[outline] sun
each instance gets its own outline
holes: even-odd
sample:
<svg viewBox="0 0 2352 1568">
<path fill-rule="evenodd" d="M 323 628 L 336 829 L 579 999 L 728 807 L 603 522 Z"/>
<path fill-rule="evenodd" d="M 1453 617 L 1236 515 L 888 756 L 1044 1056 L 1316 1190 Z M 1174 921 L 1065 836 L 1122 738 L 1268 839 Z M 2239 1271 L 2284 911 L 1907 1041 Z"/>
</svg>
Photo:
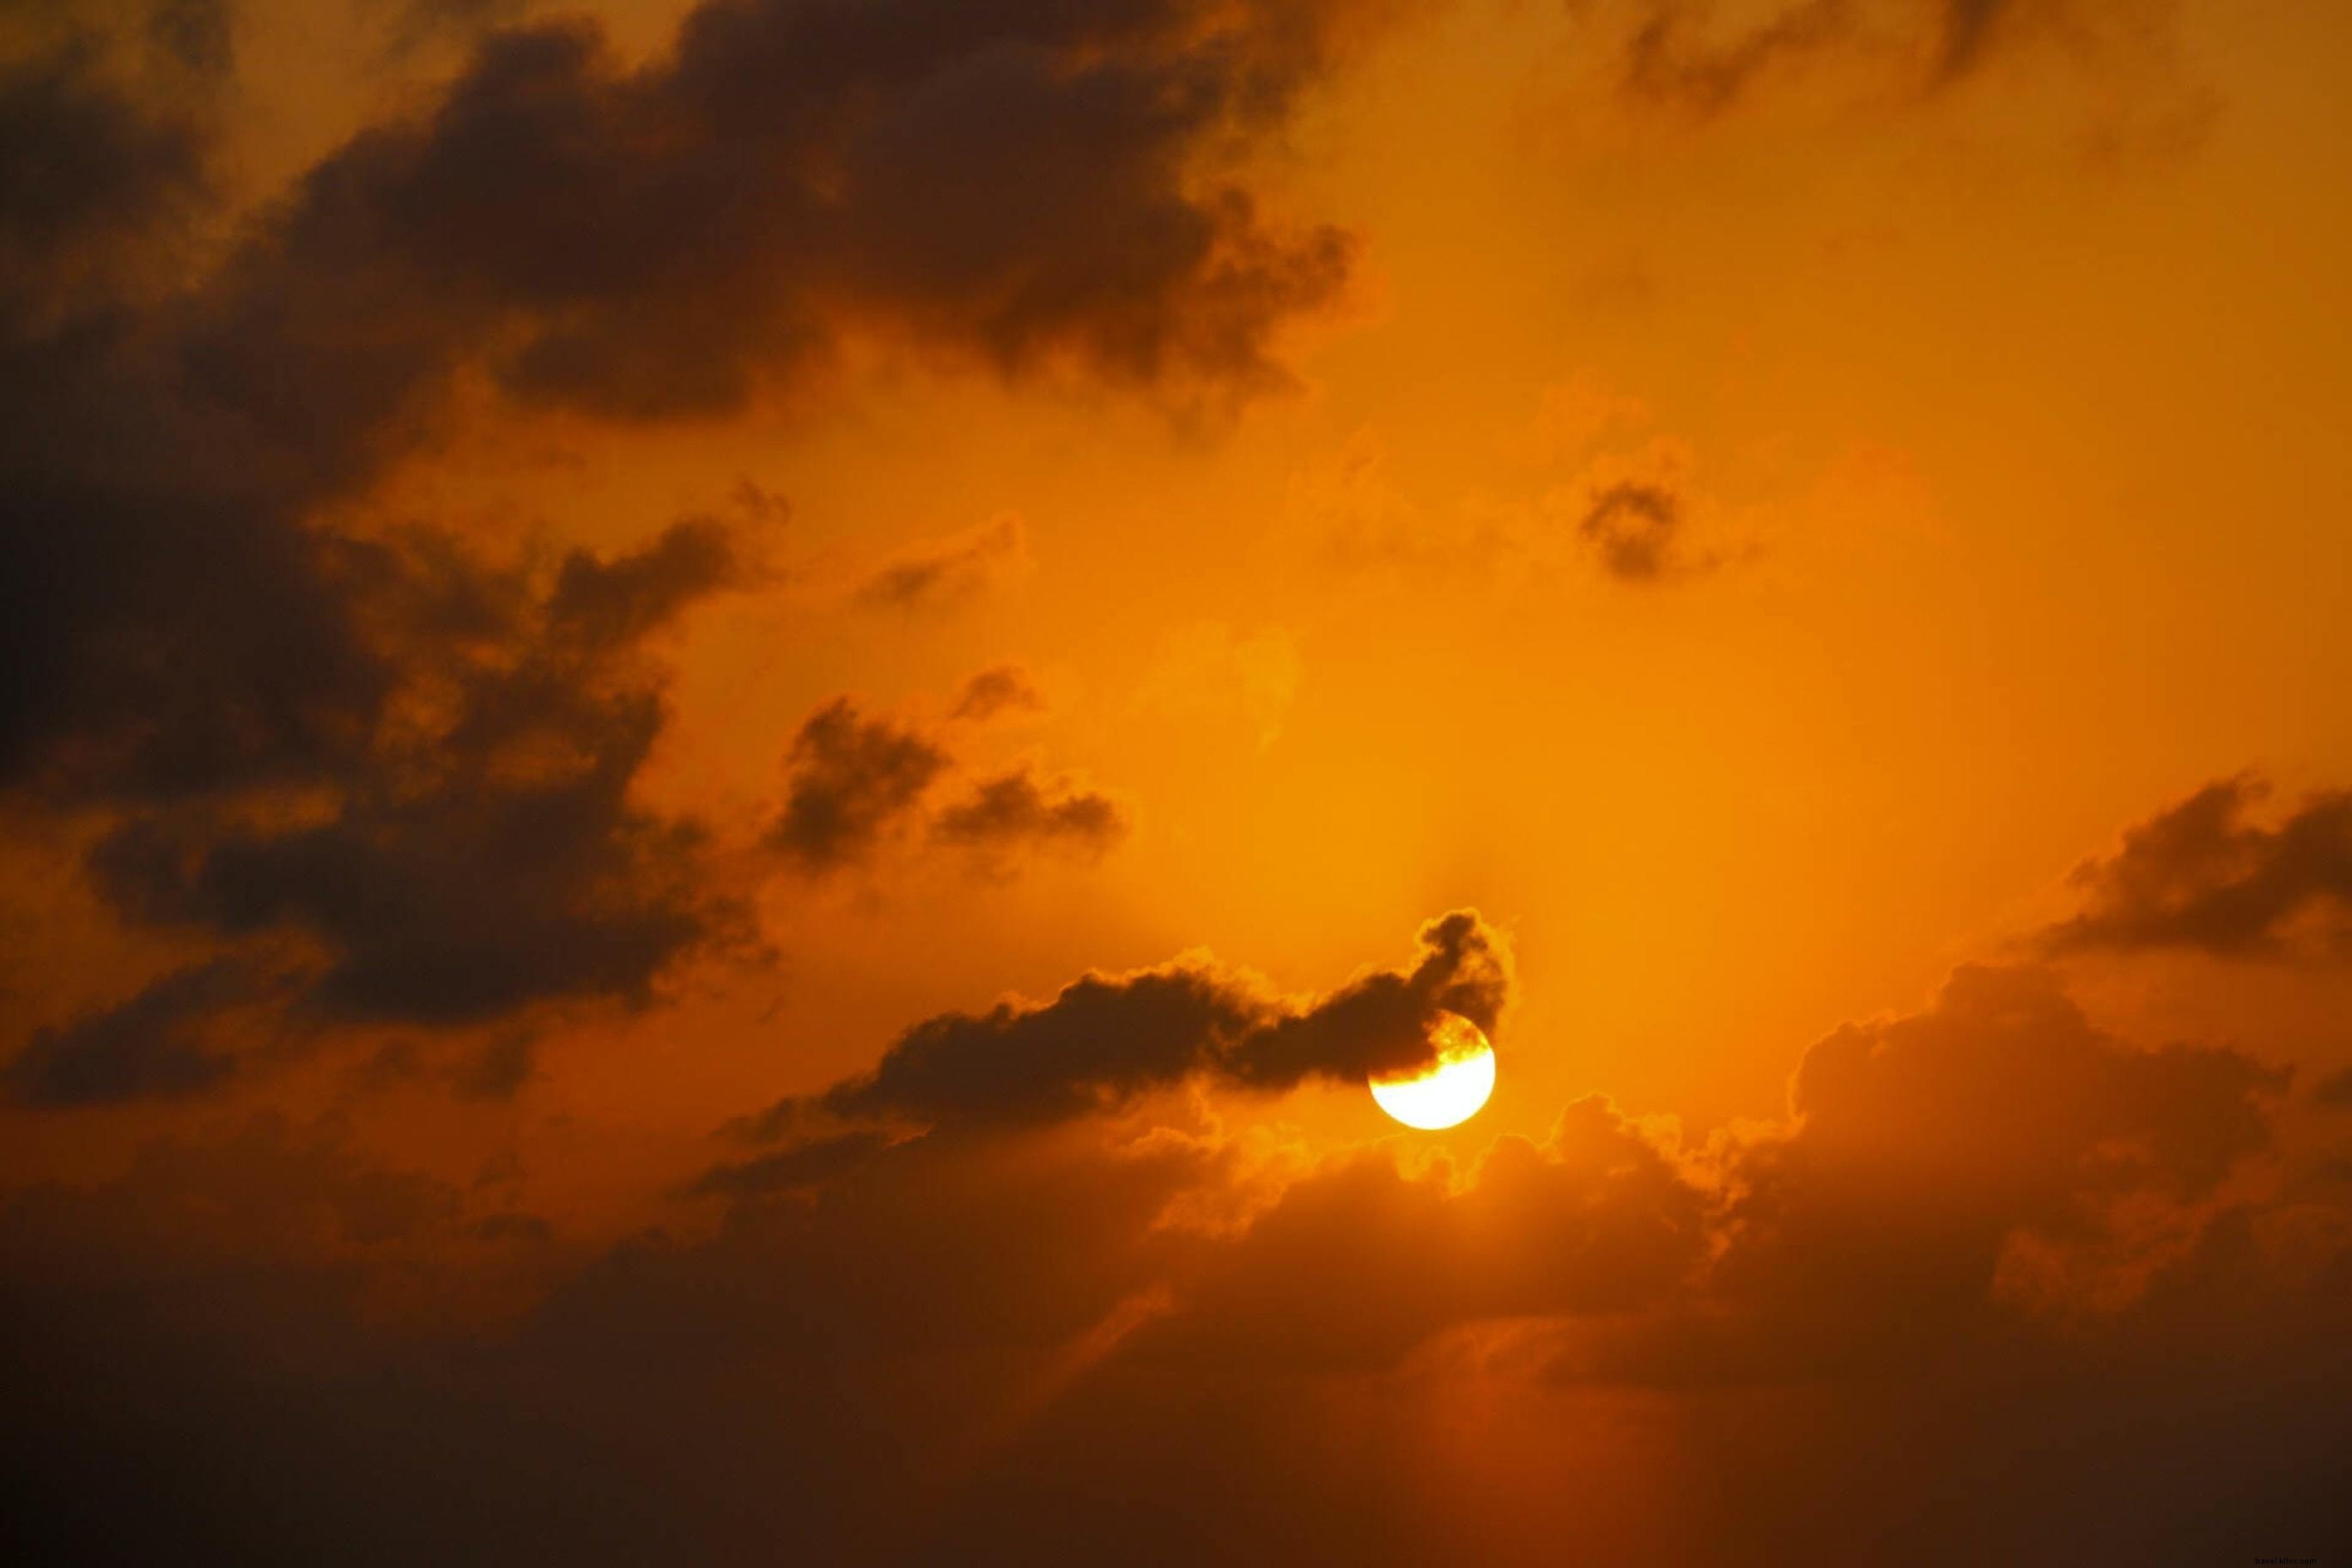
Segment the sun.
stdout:
<svg viewBox="0 0 2352 1568">
<path fill-rule="evenodd" d="M 1373 1098 L 1384 1111 L 1401 1123 L 1421 1130 L 1439 1130 L 1458 1125 L 1481 1109 L 1493 1092 L 1496 1059 L 1491 1046 L 1475 1024 L 1451 1012 L 1442 1014 L 1430 1037 L 1437 1056 L 1433 1065 L 1405 1075 L 1371 1078 L 1368 1084 Z"/>
</svg>

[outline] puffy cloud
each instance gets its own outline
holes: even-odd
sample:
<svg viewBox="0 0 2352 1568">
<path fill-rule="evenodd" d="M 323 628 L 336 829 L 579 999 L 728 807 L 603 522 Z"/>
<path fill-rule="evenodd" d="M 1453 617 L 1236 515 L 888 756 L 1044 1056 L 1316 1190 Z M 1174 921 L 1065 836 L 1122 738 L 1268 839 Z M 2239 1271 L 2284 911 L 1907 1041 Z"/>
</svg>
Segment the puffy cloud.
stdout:
<svg viewBox="0 0 2352 1568">
<path fill-rule="evenodd" d="M 252 752 L 227 758 L 179 749 L 194 737 L 144 735 L 108 770 L 121 787 L 142 781 L 152 763 L 159 798 L 140 790 L 117 802 L 86 860 L 95 888 L 124 920 L 224 943 L 227 956 L 166 979 L 121 1007 L 38 1034 L 7 1069 L 23 1097 L 50 1104 L 189 1093 L 225 1081 L 232 1067 L 213 1019 L 261 1000 L 252 965 L 272 953 L 268 999 L 287 1008 L 280 1035 L 299 1040 L 331 1026 L 391 1021 L 451 1027 L 491 1020 L 544 1002 L 599 999 L 642 1006 L 674 960 L 740 931 L 742 910 L 707 878 L 700 825 L 641 807 L 632 787 L 667 719 L 660 679 L 641 658 L 644 641 L 697 600 L 737 580 L 734 544 L 714 523 L 690 520 L 621 556 L 570 553 L 541 592 L 523 574 L 489 571 L 433 534 L 347 546 L 340 553 L 353 568 L 346 626 L 385 686 L 291 747 L 289 731 Z M 468 1079 L 483 1090 L 520 1081 L 512 1061 Z"/>
<path fill-rule="evenodd" d="M 92 868 L 126 916 L 230 938 L 307 941 L 326 964 L 299 998 L 310 1016 L 464 1023 L 572 996 L 641 1001 L 667 965 L 730 923 L 723 901 L 698 884 L 699 829 L 635 805 L 630 790 L 665 721 L 659 683 L 632 668 L 640 640 L 736 571 L 729 544 L 698 522 L 611 561 L 575 555 L 543 594 L 433 531 L 362 535 L 347 506 L 424 441 L 454 375 L 480 367 L 516 398 L 629 420 L 730 410 L 762 382 L 793 383 L 852 334 L 1012 374 L 1079 374 L 1181 400 L 1239 398 L 1283 381 L 1273 340 L 1344 284 L 1351 242 L 1329 226 L 1286 227 L 1260 213 L 1240 168 L 1381 6 L 1130 0 L 1108 7 L 710 0 L 686 14 L 673 48 L 632 66 L 577 21 L 495 31 L 415 110 L 363 128 L 239 227 L 206 222 L 205 136 L 193 83 L 230 65 L 226 11 L 176 0 L 110 34 L 69 10 L 29 20 L 0 77 L 0 790 L 37 810 L 114 820 Z M 818 736 L 779 836 L 809 866 L 855 853 L 876 815 L 829 788 Z M 889 595 L 924 601 L 1018 552 L 1018 523 L 994 524 L 961 557 L 897 563 Z M 136 1073 L 118 1050 L 117 1083 L 193 1081 L 166 1051 Z M 100 1050 L 96 1019 L 50 1033 L 47 1049 Z M 181 247 L 183 226 L 224 233 L 217 260 Z"/>
<path fill-rule="evenodd" d="M 702 1240 L 638 1236 L 580 1261 L 492 1192 L 469 1195 L 365 1159 L 331 1133 L 268 1124 L 214 1142 L 158 1145 L 120 1183 L 25 1193 L 0 1208 L 0 1304 L 37 1374 L 21 1394 L 41 1415 L 36 1510 L 15 1523 L 87 1554 L 155 1541 L 257 1551 L 359 1538 L 359 1561 L 498 1557 L 511 1540 L 558 1541 L 580 1562 L 626 1562 L 683 1539 L 726 1561 L 793 1547 L 841 1563 L 970 1561 L 980 1539 L 1034 1562 L 1090 1556 L 1145 1516 L 1178 1521 L 1137 1547 L 1145 1561 L 1252 1560 L 1344 1543 L 1365 1562 L 1421 1563 L 1444 1541 L 1476 1539 L 1482 1561 L 1549 1562 L 1559 1540 L 1530 1497 L 1479 1530 L 1486 1479 L 1524 1461 L 1549 1498 L 1563 1475 L 1587 1479 L 1558 1525 L 1665 1540 L 1692 1563 L 1759 1562 L 1753 1522 L 1775 1525 L 1761 1562 L 1835 1561 L 1895 1540 L 1954 1565 L 2037 1539 L 2212 1542 L 2255 1528 L 2302 1543 L 2341 1519 L 2326 1464 L 2352 1375 L 2339 1344 L 2352 1224 L 2342 1193 L 2222 1198 L 2224 1177 L 2266 1142 L 2259 1108 L 2274 1078 L 2227 1051 L 2142 1051 L 2098 1032 L 2038 971 L 1971 970 L 1921 1012 L 1837 1030 L 1806 1056 L 1788 1121 L 1693 1145 L 1593 1096 L 1570 1106 L 1541 1142 L 1505 1137 L 1462 1168 L 1383 1145 L 1309 1154 L 1254 1131 L 1162 1125 L 1158 1114 L 938 1128 L 895 1142 L 862 1129 L 722 1166 L 694 1194 L 724 1216 Z M 518 1316 L 383 1326 L 379 1302 L 392 1283 L 479 1267 L 510 1233 L 550 1279 Z M 2022 1232 L 2092 1255 L 2145 1247 L 2133 1292 L 2086 1312 L 2056 1312 L 2005 1279 Z M 239 1474 L 286 1490 L 266 1524 L 209 1504 Z M 1433 1431 L 1465 1444 L 1465 1475 L 1428 1487 Z M 2227 1478 L 2231 1503 L 2187 1489 L 2133 1479 L 2188 1473 Z M 2030 1487 L 1950 1488 L 1952 1473 L 2033 1476 Z M 2140 1233 L 2150 1205 L 2183 1226 L 2153 1246 Z"/>
<path fill-rule="evenodd" d="M 1724 563 L 1722 552 L 1697 541 L 1699 515 L 1708 510 L 1691 482 L 1692 453 L 1681 443 L 1656 437 L 1643 446 L 1598 457 L 1574 483 L 1558 489 L 1544 499 L 1548 513 L 1572 521 L 1575 540 L 1608 576 L 1628 585 L 1655 585 L 1699 576 Z"/>
<path fill-rule="evenodd" d="M 1917 1015 L 1843 1026 L 1809 1050 L 1791 1085 L 1792 1124 L 1735 1146 L 1723 1157 L 1725 1249 L 1712 1288 L 1738 1315 L 1662 1349 L 1653 1375 L 1759 1375 L 1779 1363 L 1842 1373 L 1901 1362 L 1927 1341 L 1959 1345 L 2009 1331 L 2018 1312 L 2056 1298 L 2082 1305 L 2130 1298 L 2167 1259 L 2234 1169 L 2272 1145 L 2267 1103 L 2284 1091 L 2288 1075 L 2223 1047 L 2133 1047 L 2096 1029 L 2044 970 L 1968 966 L 1957 971 L 1931 1007 Z"/>
<path fill-rule="evenodd" d="M 769 841 L 808 874 L 824 874 L 866 857 L 892 828 L 912 813 L 930 784 L 950 766 L 947 754 L 922 735 L 883 720 L 864 718 L 845 697 L 827 704 L 805 721 L 792 748 L 790 789 L 782 815 L 771 831 Z"/>
<path fill-rule="evenodd" d="M 1665 574 L 1682 521 L 1682 502 L 1677 494 L 1663 487 L 1627 481 L 1597 490 L 1577 528 L 1597 552 L 1605 570 L 1612 575 L 1627 582 L 1654 582 Z"/>
<path fill-rule="evenodd" d="M 1963 970 L 1927 1008 L 1835 1031 L 1805 1057 L 1786 1121 L 1690 1143 L 1594 1096 L 1570 1105 L 1541 1142 L 1505 1137 L 1463 1167 L 1384 1145 L 1313 1152 L 1174 1107 L 1055 1121 L 948 1121 L 897 1141 L 857 1128 L 721 1166 L 692 1194 L 724 1215 L 701 1239 L 634 1237 L 582 1261 L 492 1191 L 466 1195 L 282 1124 L 151 1150 L 121 1182 L 23 1193 L 0 1208 L 0 1305 L 37 1374 L 20 1394 L 40 1415 L 35 1510 L 12 1522 L 87 1556 L 161 1541 L 254 1553 L 359 1539 L 358 1560 L 497 1559 L 513 1541 L 557 1541 L 579 1562 L 629 1562 L 685 1539 L 723 1561 L 793 1548 L 838 1563 L 1089 1559 L 1144 1517 L 1175 1521 L 1135 1547 L 1144 1561 L 1264 1560 L 1344 1544 L 1362 1561 L 1408 1563 L 1466 1539 L 1497 1563 L 1552 1561 L 1562 1528 L 1665 1541 L 1691 1563 L 1842 1561 L 1895 1540 L 1954 1565 L 2040 1540 L 2324 1539 L 2342 1515 L 2328 1466 L 2352 1373 L 2341 1349 L 2341 1302 L 2352 1279 L 2352 1211 L 2341 1188 L 2253 1196 L 2229 1178 L 2268 1144 L 2262 1108 L 2279 1078 L 2227 1050 L 2140 1050 L 2100 1032 L 2037 970 Z M 530 1306 L 486 1329 L 467 1316 L 383 1326 L 387 1287 L 482 1266 L 510 1233 L 547 1277 Z M 2134 1289 L 2074 1310 L 2013 1286 L 2021 1236 L 2059 1257 L 2130 1258 Z M 1436 925 L 1419 962 L 1366 981 L 1469 971 L 1470 931 Z M 266 1521 L 213 1505 L 238 1475 L 288 1494 Z M 1433 1432 L 1463 1444 L 1464 1472 L 1428 1485 Z M 2147 1476 L 2223 1477 L 2227 1505 Z M 2032 1476 L 2027 1487 L 1951 1488 L 1951 1475 Z M 1543 1505 L 1566 1476 L 1583 1478 L 1552 1529 Z M 1521 1463 L 1540 1485 L 1483 1489 Z"/>
<path fill-rule="evenodd" d="M 1032 770 L 1015 769 L 979 781 L 965 797 L 947 806 L 936 819 L 932 829 L 938 839 L 992 858 L 1028 846 L 1066 849 L 1081 855 L 1099 856 L 1129 831 L 1129 814 L 1113 796 L 1065 784 L 1041 783 Z"/>
<path fill-rule="evenodd" d="M 874 1069 L 809 1100 L 783 1102 L 766 1121 L 771 1131 L 796 1128 L 807 1116 L 940 1123 L 1039 1122 L 1086 1115 L 1193 1079 L 1255 1089 L 1286 1089 L 1313 1079 L 1350 1081 L 1429 1061 L 1428 1030 L 1441 1011 L 1455 1011 L 1491 1031 L 1510 997 L 1511 972 L 1506 940 L 1472 910 L 1433 920 L 1419 934 L 1420 955 L 1408 969 L 1371 971 L 1324 995 L 1298 1005 L 1274 995 L 1255 978 L 1196 958 L 1117 976 L 1088 974 L 1040 1005 L 1004 1002 L 984 1014 L 948 1013 L 914 1026 L 895 1042 Z"/>
<path fill-rule="evenodd" d="M 719 934 L 732 915 L 698 878 L 702 829 L 637 807 L 629 791 L 665 721 L 659 689 L 628 663 L 639 639 L 689 601 L 728 580 L 730 556 L 704 524 L 686 523 L 635 553 L 609 562 L 572 555 L 548 595 L 476 629 L 484 642 L 441 668 L 414 655 L 423 690 L 331 779 L 341 796 L 324 816 L 273 824 L 202 803 L 132 816 L 93 848 L 90 865 L 101 889 L 130 917 L 234 936 L 293 930 L 317 940 L 331 959 L 302 1001 L 327 1017 L 453 1023 L 492 1017 L 541 999 L 604 996 L 642 1005 L 656 977 L 674 957 Z"/>
<path fill-rule="evenodd" d="M 2346 949 L 2345 916 L 2352 910 L 2352 793 L 2315 792 L 2273 827 L 2249 822 L 2246 815 L 2268 792 L 2267 784 L 2249 774 L 2216 782 L 2126 832 L 2115 854 L 2079 866 L 2072 879 L 2084 898 L 2082 912 L 2044 931 L 2041 940 L 2053 952 L 2181 949 L 2240 958 L 2276 957 L 2305 951 L 2340 956 Z"/>
<path fill-rule="evenodd" d="M 1214 1249 L 1182 1289 L 1175 1310 L 1139 1336 L 1135 1354 L 1298 1370 L 1390 1367 L 1433 1336 L 1458 1324 L 1485 1321 L 1623 1313 L 1654 1306 L 1694 1286 L 1708 1256 L 1714 1203 L 1675 1146 L 1631 1122 L 1602 1097 L 1569 1106 L 1543 1142 L 1499 1138 L 1460 1179 L 1447 1165 L 1407 1170 L 1391 1146 L 1336 1158 L 1294 1183 L 1230 1245 Z"/>
<path fill-rule="evenodd" d="M 785 0 L 711 0 L 685 16 L 672 53 L 648 67 L 625 66 L 588 23 L 546 23 L 492 33 L 429 113 L 370 128 L 313 170 L 278 223 L 222 283 L 207 353 L 216 389 L 269 424 L 298 428 L 309 416 L 285 395 L 310 378 L 368 382 L 378 407 L 498 339 L 497 373 L 516 395 L 629 418 L 732 407 L 763 377 L 788 379 L 824 362 L 845 329 L 883 331 L 1012 374 L 1061 363 L 1119 381 L 1252 391 L 1282 380 L 1268 344 L 1285 320 L 1329 301 L 1346 278 L 1351 245 L 1339 229 L 1271 225 L 1238 179 L 1214 166 L 1226 145 L 1267 133 L 1332 63 L 1367 7 L 1139 0 L 1079 10 L 1048 0 L 971 8 L 926 0 L 855 6 Z M 399 334 L 347 318 L 351 307 L 392 295 L 403 304 Z"/>
</svg>

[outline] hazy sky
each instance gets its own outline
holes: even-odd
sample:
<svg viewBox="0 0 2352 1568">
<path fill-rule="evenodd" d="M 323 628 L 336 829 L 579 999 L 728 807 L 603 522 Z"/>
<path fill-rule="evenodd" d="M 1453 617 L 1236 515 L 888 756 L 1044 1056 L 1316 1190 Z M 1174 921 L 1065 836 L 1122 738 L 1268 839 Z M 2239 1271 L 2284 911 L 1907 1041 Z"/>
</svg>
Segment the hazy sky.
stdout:
<svg viewBox="0 0 2352 1568">
<path fill-rule="evenodd" d="M 1790 1563 L 2323 1560 L 2352 1541 L 2341 1484 L 2352 1388 L 2352 10 L 2194 0 L 27 0 L 0 26 L 0 1276 L 37 1561 Z M 1495 1098 L 1458 1129 L 1408 1133 L 1372 1104 L 1366 1073 L 1415 1063 L 1443 1011 L 1494 1037 Z"/>
</svg>

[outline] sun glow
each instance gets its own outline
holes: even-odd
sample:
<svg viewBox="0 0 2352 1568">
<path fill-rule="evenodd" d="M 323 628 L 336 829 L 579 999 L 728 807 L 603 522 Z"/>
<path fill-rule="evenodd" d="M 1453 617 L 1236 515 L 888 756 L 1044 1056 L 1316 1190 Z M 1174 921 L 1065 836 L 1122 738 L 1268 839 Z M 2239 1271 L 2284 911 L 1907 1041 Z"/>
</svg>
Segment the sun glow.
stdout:
<svg viewBox="0 0 2352 1568">
<path fill-rule="evenodd" d="M 1467 1018 L 1449 1013 L 1443 1015 L 1431 1035 L 1437 1058 L 1432 1066 L 1407 1075 L 1371 1079 L 1368 1084 L 1375 1100 L 1386 1113 L 1402 1123 L 1421 1130 L 1439 1130 L 1460 1124 L 1482 1108 L 1492 1093 L 1496 1076 L 1495 1052 L 1480 1029 Z"/>
</svg>

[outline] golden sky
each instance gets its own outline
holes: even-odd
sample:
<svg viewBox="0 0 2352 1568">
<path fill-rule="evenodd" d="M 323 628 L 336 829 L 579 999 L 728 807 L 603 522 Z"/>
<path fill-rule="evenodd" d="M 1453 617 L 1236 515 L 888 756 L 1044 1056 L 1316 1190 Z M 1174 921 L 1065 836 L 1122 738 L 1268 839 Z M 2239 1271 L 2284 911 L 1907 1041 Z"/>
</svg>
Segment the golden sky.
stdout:
<svg viewBox="0 0 2352 1568">
<path fill-rule="evenodd" d="M 2305 1560 L 2352 1542 L 2339 1475 L 2352 1384 L 2352 10 L 2187 0 L 43 0 L 0 18 L 0 1250 L 40 1561 L 1800 1563 Z M 1447 1012 L 1493 1037 L 1494 1098 L 1449 1131 L 1401 1128 L 1364 1079 L 1424 1065 Z"/>
</svg>

